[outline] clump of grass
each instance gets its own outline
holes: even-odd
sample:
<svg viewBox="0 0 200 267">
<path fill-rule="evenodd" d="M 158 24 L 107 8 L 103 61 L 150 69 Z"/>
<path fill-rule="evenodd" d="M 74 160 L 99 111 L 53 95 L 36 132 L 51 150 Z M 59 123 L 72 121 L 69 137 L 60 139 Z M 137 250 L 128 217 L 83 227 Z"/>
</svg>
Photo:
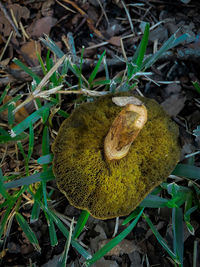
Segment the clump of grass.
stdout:
<svg viewBox="0 0 200 267">
<path fill-rule="evenodd" d="M 55 178 L 53 174 L 51 164 L 53 156 L 50 149 L 50 136 L 55 137 L 52 120 L 56 113 L 63 118 L 67 118 L 69 114 L 61 108 L 62 94 L 81 94 L 91 98 L 103 95 L 109 92 L 127 91 L 133 88 L 138 84 L 140 76 L 148 77 L 151 73 L 145 71 L 156 62 L 163 53 L 185 40 L 187 36 L 183 35 L 177 38 L 176 34 L 172 35 L 154 55 L 145 57 L 149 33 L 149 24 L 146 25 L 143 37 L 131 61 L 127 61 L 125 70 L 115 77 L 110 77 L 107 64 L 105 51 L 100 55 L 96 65 L 88 78 L 83 75 L 84 48 L 81 53 L 80 62 L 76 64 L 60 50 L 49 37 L 41 40 L 48 47 L 45 63 L 38 54 L 38 59 L 44 74 L 43 80 L 17 59 L 13 61 L 32 77 L 31 89 L 27 98 L 16 108 L 16 101 L 23 99 L 21 95 L 16 96 L 6 103 L 2 104 L 5 97 L 9 91 L 9 84 L 5 89 L 0 98 L 0 112 L 8 111 L 8 124 L 0 125 L 0 143 L 7 147 L 10 143 L 15 146 L 16 152 L 22 159 L 24 166 L 20 168 L 18 172 L 11 172 L 5 175 L 0 171 L 0 190 L 3 200 L 0 205 L 1 215 L 0 236 L 2 240 L 2 251 L 6 250 L 6 242 L 12 228 L 12 224 L 15 219 L 34 248 L 40 253 L 41 249 L 38 240 L 30 225 L 23 215 L 22 210 L 25 203 L 30 203 L 32 207 L 30 223 L 37 221 L 43 211 L 48 226 L 51 246 L 56 246 L 58 242 L 56 227 L 62 232 L 66 239 L 64 251 L 59 263 L 61 267 L 65 265 L 70 245 L 86 259 L 85 266 L 90 266 L 106 254 L 132 231 L 141 217 L 146 221 L 160 244 L 178 266 L 183 266 L 184 243 L 183 238 L 183 224 L 185 223 L 189 232 L 193 235 L 194 229 L 191 223 L 191 215 L 199 206 L 197 199 L 200 194 L 199 185 L 194 181 L 200 179 L 200 169 L 192 164 L 178 164 L 173 173 L 176 176 L 185 177 L 190 186 L 180 186 L 175 181 L 162 183 L 149 195 L 145 199 L 138 208 L 134 211 L 123 221 L 123 225 L 127 225 L 126 229 L 119 234 L 93 255 L 92 255 L 80 244 L 78 239 L 87 222 L 89 215 L 88 211 L 82 211 L 76 223 L 73 218 L 68 227 L 53 207 L 52 196 L 54 189 L 47 190 L 47 183 Z M 173 248 L 171 248 L 156 229 L 152 222 L 145 212 L 148 207 L 157 209 L 167 207 L 172 210 L 173 240 Z M 20 123 L 16 124 L 14 114 L 22 107 L 33 100 L 35 105 L 35 111 Z M 36 160 L 33 156 L 35 141 L 41 135 L 42 154 Z M 104 80 L 96 81 L 95 79 L 102 63 L 103 63 L 106 76 Z M 77 80 L 77 84 L 70 84 L 67 78 L 68 73 L 72 73 Z M 55 64 L 50 56 L 50 50 L 58 60 Z M 163 192 L 167 192 L 169 197 L 159 197 Z M 67 90 L 61 90 L 63 85 L 68 86 Z M 199 128 L 193 133 L 199 135 Z M 195 84 L 198 92 L 200 86 Z M 104 90 L 100 91 L 103 86 Z"/>
</svg>

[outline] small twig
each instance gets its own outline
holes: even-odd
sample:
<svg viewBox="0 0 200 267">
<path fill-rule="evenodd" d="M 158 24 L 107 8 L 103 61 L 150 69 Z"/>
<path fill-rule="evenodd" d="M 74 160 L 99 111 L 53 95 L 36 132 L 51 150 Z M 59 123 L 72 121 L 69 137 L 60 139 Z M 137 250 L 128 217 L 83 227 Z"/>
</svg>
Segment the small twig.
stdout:
<svg viewBox="0 0 200 267">
<path fill-rule="evenodd" d="M 10 10 L 11 17 L 17 29 L 19 28 L 19 26 L 14 14 L 12 8 Z"/>
<path fill-rule="evenodd" d="M 11 39 L 13 34 L 13 32 L 12 30 L 9 36 L 5 46 L 4 47 L 2 52 L 0 56 L 0 62 L 2 59 L 4 54 Z"/>
<path fill-rule="evenodd" d="M 128 20 L 130 24 L 131 30 L 134 34 L 134 29 L 132 21 L 128 10 L 123 0 L 121 0 L 123 6 L 127 15 Z"/>
<path fill-rule="evenodd" d="M 65 9 L 73 13 L 75 13 L 77 12 L 73 10 L 63 4 L 57 0 L 56 1 L 57 3 Z"/>
<path fill-rule="evenodd" d="M 9 22 L 15 31 L 17 36 L 17 37 L 21 37 L 21 35 L 18 30 L 15 24 L 11 18 L 11 17 L 8 12 L 6 8 L 0 0 L 0 8 L 4 14 L 5 17 Z"/>
<path fill-rule="evenodd" d="M 98 44 L 93 45 L 86 48 L 84 49 L 88 50 L 93 49 L 104 46 L 105 45 L 109 44 L 109 42 L 105 41 L 107 42 L 102 42 Z"/>
<path fill-rule="evenodd" d="M 100 0 L 97 0 L 101 8 L 106 20 L 108 25 L 110 24 L 106 13 Z"/>
<path fill-rule="evenodd" d="M 97 91 L 90 90 L 84 89 L 80 89 L 82 90 L 68 90 L 64 91 L 66 90 L 61 90 L 57 91 L 57 93 L 64 94 L 81 94 L 89 96 L 100 96 L 108 94 L 110 92 L 104 91 L 99 92 Z"/>
<path fill-rule="evenodd" d="M 26 32 L 21 21 L 20 20 L 19 24 L 24 37 L 25 38 L 30 39 L 30 38 Z"/>
</svg>

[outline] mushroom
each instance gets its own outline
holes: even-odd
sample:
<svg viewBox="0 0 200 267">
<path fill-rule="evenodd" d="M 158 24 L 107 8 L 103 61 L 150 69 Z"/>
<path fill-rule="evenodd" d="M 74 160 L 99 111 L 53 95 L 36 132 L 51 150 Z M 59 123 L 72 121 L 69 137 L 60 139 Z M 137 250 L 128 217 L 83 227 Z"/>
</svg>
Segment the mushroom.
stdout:
<svg viewBox="0 0 200 267">
<path fill-rule="evenodd" d="M 138 96 L 132 97 L 130 94 L 122 93 L 117 96 L 111 94 L 103 97 L 91 103 L 84 103 L 74 110 L 70 117 L 65 120 L 62 124 L 52 148 L 54 154 L 53 169 L 56 179 L 57 185 L 60 190 L 67 198 L 72 206 L 86 210 L 94 217 L 101 219 L 105 219 L 128 215 L 132 211 L 136 208 L 145 197 L 157 186 L 165 180 L 175 167 L 179 160 L 180 155 L 179 134 L 178 127 L 164 111 L 160 105 L 154 100 Z"/>
</svg>

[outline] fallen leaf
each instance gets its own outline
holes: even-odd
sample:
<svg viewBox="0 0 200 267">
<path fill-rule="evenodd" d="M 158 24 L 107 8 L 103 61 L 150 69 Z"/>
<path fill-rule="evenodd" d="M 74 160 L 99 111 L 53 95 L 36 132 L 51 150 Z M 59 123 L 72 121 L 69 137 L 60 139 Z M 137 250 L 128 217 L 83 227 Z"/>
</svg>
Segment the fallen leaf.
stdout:
<svg viewBox="0 0 200 267">
<path fill-rule="evenodd" d="M 153 41 L 158 40 L 160 41 L 158 42 L 163 42 L 168 39 L 168 33 L 167 29 L 163 26 L 160 26 L 156 28 L 150 32 L 149 37 L 149 41 L 155 42 Z"/>
<path fill-rule="evenodd" d="M 168 98 L 161 104 L 164 110 L 171 116 L 177 116 L 183 108 L 184 106 L 185 100 L 186 102 L 186 97 L 180 94 L 173 94 Z"/>
<path fill-rule="evenodd" d="M 128 255 L 130 259 L 131 263 L 131 267 L 143 267 L 142 261 L 140 256 L 139 252 L 135 251 L 133 252 Z"/>
<path fill-rule="evenodd" d="M 32 23 L 27 30 L 28 35 L 34 37 L 40 37 L 44 34 L 50 35 L 49 34 L 51 29 L 56 23 L 57 21 L 58 20 L 50 16 L 48 16 L 37 20 Z"/>
<path fill-rule="evenodd" d="M 140 252 L 140 248 L 137 246 L 135 244 L 133 240 L 132 241 L 125 239 L 123 239 L 123 240 L 107 253 L 106 256 L 118 256 L 122 254 L 129 254 L 135 251 L 136 251 Z M 108 243 L 108 242 L 113 239 L 107 239 L 99 242 L 99 249 L 101 248 Z"/>
<path fill-rule="evenodd" d="M 55 4 L 55 0 L 46 0 L 42 5 L 41 12 L 44 17 L 47 16 L 52 16 L 53 14 L 53 8 L 50 7 Z"/>
<path fill-rule="evenodd" d="M 109 43 L 115 46 L 121 47 L 119 46 L 121 46 L 121 41 L 120 43 L 121 37 L 122 36 L 115 36 L 111 37 L 108 41 Z"/>
<path fill-rule="evenodd" d="M 117 267 L 119 266 L 116 261 L 110 260 L 106 260 L 103 258 L 102 258 L 96 262 L 91 266 L 96 267 Z"/>
<path fill-rule="evenodd" d="M 165 87 L 165 90 L 167 96 L 168 96 L 172 94 L 177 94 L 181 92 L 182 88 L 180 84 L 173 83 L 168 85 Z"/>
<path fill-rule="evenodd" d="M 32 40 L 31 40 L 22 45 L 21 49 L 20 49 L 23 54 L 24 54 L 24 58 L 28 64 L 28 65 L 33 66 L 37 66 L 38 64 L 38 60 L 36 52 L 38 52 L 39 55 L 41 55 L 41 47 L 39 42 Z"/>
<path fill-rule="evenodd" d="M 92 249 L 96 252 L 98 249 L 98 245 L 100 242 L 101 241 L 106 239 L 107 237 L 103 228 L 101 225 L 97 224 L 94 229 L 95 232 L 99 233 L 98 236 L 94 237 L 93 236 L 90 240 L 90 245 L 91 249 Z"/>
</svg>

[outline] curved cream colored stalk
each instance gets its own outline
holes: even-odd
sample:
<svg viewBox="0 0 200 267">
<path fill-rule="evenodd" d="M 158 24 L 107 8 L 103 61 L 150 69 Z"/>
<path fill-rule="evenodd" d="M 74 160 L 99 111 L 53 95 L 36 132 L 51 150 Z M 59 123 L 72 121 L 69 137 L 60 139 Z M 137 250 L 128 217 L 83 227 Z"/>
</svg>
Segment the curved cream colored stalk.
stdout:
<svg viewBox="0 0 200 267">
<path fill-rule="evenodd" d="M 130 104 L 130 101 L 128 101 L 124 108 L 122 110 L 117 116 L 114 120 L 104 141 L 104 150 L 105 156 L 107 160 L 118 160 L 126 156 L 129 150 L 131 145 L 138 135 L 141 130 L 144 126 L 147 120 L 147 110 L 145 106 L 140 101 L 135 104 Z M 115 102 L 113 98 L 113 102 Z"/>
</svg>

